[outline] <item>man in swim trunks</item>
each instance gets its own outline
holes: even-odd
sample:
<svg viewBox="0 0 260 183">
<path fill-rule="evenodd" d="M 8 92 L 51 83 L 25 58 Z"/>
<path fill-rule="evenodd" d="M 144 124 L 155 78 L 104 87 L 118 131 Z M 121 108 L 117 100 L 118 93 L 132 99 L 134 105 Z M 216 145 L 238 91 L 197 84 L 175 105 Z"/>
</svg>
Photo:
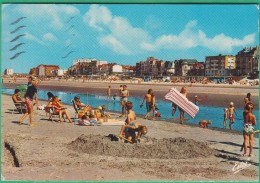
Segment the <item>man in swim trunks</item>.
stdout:
<svg viewBox="0 0 260 183">
<path fill-rule="evenodd" d="M 146 95 L 145 93 L 145 95 L 142 102 L 140 106 L 143 106 L 144 100 L 146 100 L 146 106 L 147 112 L 144 118 L 147 119 L 149 119 L 151 110 L 152 110 L 152 94 L 151 96 L 152 92 L 152 89 L 149 89 L 147 93 Z"/>
</svg>

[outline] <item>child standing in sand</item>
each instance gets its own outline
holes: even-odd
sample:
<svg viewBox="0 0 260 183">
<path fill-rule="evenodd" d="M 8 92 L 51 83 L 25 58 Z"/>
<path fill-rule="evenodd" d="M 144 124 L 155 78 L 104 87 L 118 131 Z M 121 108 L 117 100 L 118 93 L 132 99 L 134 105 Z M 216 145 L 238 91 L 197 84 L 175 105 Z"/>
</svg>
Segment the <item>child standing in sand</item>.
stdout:
<svg viewBox="0 0 260 183">
<path fill-rule="evenodd" d="M 230 102 L 230 105 L 228 109 L 230 123 L 229 126 L 232 131 L 232 125 L 235 121 L 234 116 L 235 113 L 237 115 L 234 105 L 234 103 L 232 102 Z"/>
</svg>

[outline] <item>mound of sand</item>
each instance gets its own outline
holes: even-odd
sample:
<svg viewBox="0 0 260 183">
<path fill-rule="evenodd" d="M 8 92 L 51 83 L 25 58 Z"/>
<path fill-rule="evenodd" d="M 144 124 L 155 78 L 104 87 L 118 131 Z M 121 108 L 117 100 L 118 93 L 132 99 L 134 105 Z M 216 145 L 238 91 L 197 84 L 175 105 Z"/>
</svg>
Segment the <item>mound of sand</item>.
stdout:
<svg viewBox="0 0 260 183">
<path fill-rule="evenodd" d="M 182 159 L 202 157 L 208 157 L 214 154 L 216 152 L 210 148 L 207 144 L 189 139 L 181 138 L 183 137 L 165 139 L 145 138 L 142 139 L 141 143 L 136 144 L 124 143 L 114 138 L 98 135 L 81 135 L 75 140 L 68 144 L 68 148 L 70 148 L 78 152 L 98 155 L 102 155 L 120 157 L 124 157 L 146 159 Z"/>
</svg>

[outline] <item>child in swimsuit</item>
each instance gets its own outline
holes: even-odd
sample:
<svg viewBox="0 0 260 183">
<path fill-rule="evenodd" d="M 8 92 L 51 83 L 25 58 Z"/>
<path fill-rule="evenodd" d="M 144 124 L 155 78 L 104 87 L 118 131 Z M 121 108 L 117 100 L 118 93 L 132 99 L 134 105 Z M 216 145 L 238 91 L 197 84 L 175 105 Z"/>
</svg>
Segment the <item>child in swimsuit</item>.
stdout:
<svg viewBox="0 0 260 183">
<path fill-rule="evenodd" d="M 123 125 L 121 129 L 119 137 L 123 137 L 124 134 L 126 139 L 127 138 L 130 141 L 135 142 L 133 141 L 138 140 L 139 141 L 142 135 L 147 133 L 147 129 L 146 126 L 141 125 L 139 122 L 135 121 L 136 120 L 136 116 L 134 112 L 135 111 L 132 111 L 133 103 L 128 101 L 126 104 L 126 106 L 128 114 L 126 121 L 126 125 Z M 138 133 L 137 137 L 136 135 L 136 130 Z"/>
<path fill-rule="evenodd" d="M 235 121 L 234 116 L 235 113 L 237 116 L 236 111 L 234 105 L 234 103 L 232 102 L 230 102 L 230 105 L 228 109 L 230 123 L 229 125 L 230 129 L 232 129 L 232 125 Z"/>
</svg>

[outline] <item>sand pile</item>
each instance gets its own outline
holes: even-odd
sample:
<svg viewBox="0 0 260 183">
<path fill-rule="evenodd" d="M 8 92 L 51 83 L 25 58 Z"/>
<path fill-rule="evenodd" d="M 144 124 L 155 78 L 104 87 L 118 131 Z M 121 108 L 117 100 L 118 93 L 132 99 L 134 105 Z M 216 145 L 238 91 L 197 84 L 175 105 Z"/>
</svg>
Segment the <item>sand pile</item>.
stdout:
<svg viewBox="0 0 260 183">
<path fill-rule="evenodd" d="M 75 140 L 70 143 L 67 147 L 79 152 L 91 154 L 121 157 L 137 158 L 146 159 L 182 159 L 202 157 L 208 157 L 214 154 L 215 151 L 208 146 L 207 144 L 189 139 L 181 138 L 183 137 L 164 139 L 147 138 L 142 138 L 141 143 L 135 144 L 126 143 L 119 141 L 111 136 L 91 135 L 81 135 Z"/>
</svg>

